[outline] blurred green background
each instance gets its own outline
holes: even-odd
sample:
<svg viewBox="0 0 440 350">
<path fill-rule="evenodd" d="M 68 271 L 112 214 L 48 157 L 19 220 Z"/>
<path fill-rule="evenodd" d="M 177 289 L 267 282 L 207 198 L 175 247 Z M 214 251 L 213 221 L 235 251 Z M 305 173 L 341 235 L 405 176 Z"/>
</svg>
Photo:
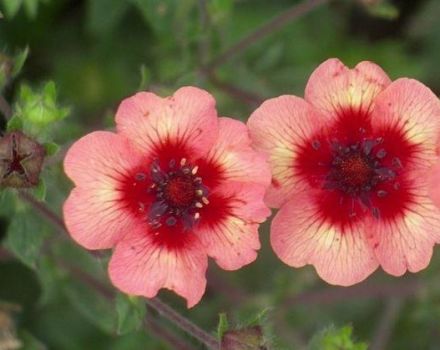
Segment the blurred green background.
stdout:
<svg viewBox="0 0 440 350">
<path fill-rule="evenodd" d="M 302 96 L 308 77 L 316 66 L 328 57 L 337 57 L 351 67 L 361 60 L 375 60 L 393 79 L 403 76 L 419 79 L 440 94 L 440 1 L 436 0 L 334 0 L 317 6 L 279 28 L 271 27 L 263 37 L 257 37 L 227 56 L 221 55 L 239 41 L 276 16 L 288 13 L 300 1 L 282 0 L 0 0 L 0 8 L 4 18 L 0 20 L 0 67 L 7 59 L 29 46 L 29 55 L 20 75 L 3 87 L 3 96 L 12 103 L 20 104 L 20 91 L 25 83 L 37 91 L 49 80 L 54 81 L 58 92 L 57 103 L 70 108 L 70 115 L 55 127 L 47 138 L 61 145 L 60 153 L 48 161 L 43 175 L 47 188 L 46 202 L 57 214 L 71 186 L 62 173 L 61 162 L 64 150 L 74 139 L 92 130 L 112 127 L 114 111 L 121 99 L 141 90 L 150 90 L 166 96 L 182 85 L 197 85 L 210 91 L 216 96 L 219 113 L 243 120 L 266 98 L 288 93 Z M 186 310 L 183 301 L 171 293 L 161 291 L 161 297 L 208 332 L 215 332 L 220 312 L 226 312 L 231 328 L 262 323 L 266 342 L 271 349 L 316 349 L 333 350 L 365 349 L 364 342 L 373 350 L 440 350 L 440 248 L 436 248 L 430 267 L 418 274 L 395 278 L 378 271 L 365 282 L 350 288 L 331 287 L 319 280 L 311 267 L 294 270 L 282 264 L 272 253 L 268 240 L 268 223 L 260 230 L 263 247 L 256 263 L 237 272 L 223 272 L 211 263 L 206 295 L 195 309 Z M 100 350 L 157 349 L 181 349 L 176 345 L 169 345 L 161 332 L 165 329 L 188 345 L 188 349 L 204 349 L 199 344 L 140 303 L 119 295 L 116 301 L 106 296 L 83 275 L 90 274 L 104 284 L 108 283 L 105 270 L 108 252 L 93 258 L 56 230 L 13 193 L 3 191 L 1 195 L 0 222 L 3 249 L 0 253 L 0 313 L 8 322 L 0 320 L 0 350 L 7 337 L 2 330 L 16 331 L 24 349 Z"/>
</svg>

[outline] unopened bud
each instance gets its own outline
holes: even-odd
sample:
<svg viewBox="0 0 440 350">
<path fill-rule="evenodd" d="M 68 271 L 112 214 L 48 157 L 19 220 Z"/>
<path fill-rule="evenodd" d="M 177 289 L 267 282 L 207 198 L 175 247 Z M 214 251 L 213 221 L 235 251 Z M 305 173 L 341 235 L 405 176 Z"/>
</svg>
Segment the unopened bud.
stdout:
<svg viewBox="0 0 440 350">
<path fill-rule="evenodd" d="M 39 177 L 45 155 L 45 151 L 44 147 L 21 132 L 16 131 L 7 134 L 0 139 L 0 186 L 5 187 L 24 188 L 33 187 L 37 185 L 39 181 Z"/>
<path fill-rule="evenodd" d="M 242 329 L 226 331 L 223 335 L 221 342 L 221 350 L 268 350 L 267 346 L 264 344 L 265 342 L 262 329 L 260 326 L 254 326 L 252 327 L 242 328 Z"/>
</svg>

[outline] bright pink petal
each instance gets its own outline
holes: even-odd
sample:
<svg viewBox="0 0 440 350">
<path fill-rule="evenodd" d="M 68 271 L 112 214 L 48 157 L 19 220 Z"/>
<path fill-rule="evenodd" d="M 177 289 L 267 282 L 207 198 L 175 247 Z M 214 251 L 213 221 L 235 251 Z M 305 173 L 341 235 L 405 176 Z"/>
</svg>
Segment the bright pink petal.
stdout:
<svg viewBox="0 0 440 350">
<path fill-rule="evenodd" d="M 379 264 L 360 226 L 355 226 L 342 230 L 321 219 L 312 195 L 303 192 L 295 194 L 294 198 L 283 206 L 272 221 L 271 232 L 271 243 L 275 252 L 282 261 L 293 267 L 301 267 L 307 264 L 312 264 L 321 278 L 331 284 L 347 286 L 360 282 L 373 273 Z"/>
<path fill-rule="evenodd" d="M 428 178 L 428 189 L 430 197 L 434 204 L 440 209 L 440 160 L 439 160 L 436 165 L 433 166 L 430 170 Z"/>
<path fill-rule="evenodd" d="M 440 136 L 440 101 L 432 92 L 428 87 L 417 81 L 411 79 L 403 78 L 397 80 L 390 85 L 380 94 L 376 97 L 376 105 L 373 111 L 372 116 L 373 123 L 378 127 L 394 127 L 402 130 L 409 141 L 413 144 L 418 145 L 421 156 L 417 166 L 420 170 L 426 171 L 437 159 L 437 147 Z"/>
<path fill-rule="evenodd" d="M 68 230 L 73 239 L 83 246 L 89 249 L 103 249 L 112 247 L 122 236 L 134 228 L 137 221 L 122 203 L 119 188 L 125 174 L 142 161 L 142 157 L 133 149 L 123 137 L 109 132 L 94 132 L 78 140 L 69 150 L 65 158 L 64 167 L 67 174 L 75 183 L 78 187 L 74 188 L 64 205 L 63 209 L 65 222 Z"/>
<path fill-rule="evenodd" d="M 427 267 L 432 256 L 434 243 L 440 243 L 440 209 L 433 204 L 426 193 L 421 193 L 415 196 L 414 201 L 405 211 L 404 215 L 391 221 L 381 220 L 368 223 L 366 225 L 371 246 L 373 247 L 378 260 L 385 271 L 393 275 L 398 276 L 404 274 L 407 270 L 411 272 L 417 272 Z M 422 184 L 418 184 L 417 188 L 421 188 Z"/>
<path fill-rule="evenodd" d="M 134 142 L 141 151 L 160 152 L 161 148 L 169 144 L 185 148 L 188 153 L 195 156 L 202 156 L 209 150 L 217 137 L 218 127 L 217 113 L 215 107 L 215 100 L 208 92 L 194 87 L 183 87 L 176 91 L 174 95 L 170 97 L 162 98 L 150 92 L 141 92 L 122 101 L 116 113 L 116 121 L 118 131 Z"/>
<path fill-rule="evenodd" d="M 204 209 L 200 211 L 201 217 L 199 226 L 195 231 L 202 242 L 209 256 L 213 257 L 219 266 L 226 270 L 235 270 L 254 261 L 257 256 L 257 251 L 260 247 L 258 232 L 259 224 L 264 221 L 270 215 L 270 211 L 263 202 L 265 190 L 265 186 L 250 184 L 232 183 L 219 186 L 210 197 L 210 202 Z M 217 216 L 217 220 L 213 220 L 213 216 Z M 226 211 L 224 207 L 228 207 Z"/>
<path fill-rule="evenodd" d="M 391 83 L 387 75 L 378 65 L 367 61 L 361 62 L 353 69 L 348 69 L 342 62 L 337 59 L 329 59 L 321 64 L 312 74 L 310 77 L 305 90 L 305 100 L 329 116 L 334 117 L 342 115 L 348 111 L 363 114 L 368 114 L 373 106 L 375 97 Z"/>
<path fill-rule="evenodd" d="M 207 268 L 207 256 L 197 238 L 193 236 L 188 236 L 186 245 L 172 248 L 162 245 L 155 241 L 152 233 L 139 231 L 117 244 L 109 264 L 109 273 L 112 283 L 122 291 L 128 294 L 143 296 L 150 298 L 154 297 L 162 287 L 173 291 L 187 300 L 187 306 L 191 307 L 197 304 L 203 295 L 206 287 L 205 273 Z"/>
<path fill-rule="evenodd" d="M 264 155 L 254 150 L 251 146 L 251 141 L 247 127 L 243 122 L 229 118 L 224 117 L 219 119 L 219 131 L 218 138 L 206 157 L 207 162 L 213 167 L 218 169 L 219 177 L 224 181 L 232 181 L 261 184 L 265 186 L 269 185 L 271 177 L 270 170 Z M 200 177 L 204 178 L 202 172 Z"/>
<path fill-rule="evenodd" d="M 96 189 L 97 190 L 86 189 L 77 187 L 73 189 L 63 206 L 64 220 L 68 231 L 73 239 L 79 244 L 88 249 L 105 249 L 113 247 L 116 242 L 122 238 L 125 234 L 129 233 L 139 225 L 139 220 L 121 204 L 118 192 L 114 190 Z"/>
<path fill-rule="evenodd" d="M 268 157 L 270 166 L 272 171 L 272 183 L 268 190 L 266 201 L 269 206 L 274 207 L 279 207 L 284 203 L 291 198 L 293 193 L 298 189 L 301 184 L 297 175 L 296 177 L 294 166 L 296 155 L 301 145 L 314 133 L 322 126 L 323 119 L 315 112 L 309 104 L 302 99 L 294 96 L 281 96 L 265 101 L 250 117 L 248 123 L 251 137 L 255 147 L 259 151 L 263 152 Z"/>
<path fill-rule="evenodd" d="M 132 147 L 127 139 L 119 135 L 110 132 L 102 131 L 97 131 L 89 134 L 83 137 L 74 143 L 68 151 L 64 160 L 64 169 L 69 178 L 78 186 L 90 188 L 101 187 L 110 188 L 114 188 L 118 182 L 127 172 L 140 164 L 144 157 Z"/>
</svg>

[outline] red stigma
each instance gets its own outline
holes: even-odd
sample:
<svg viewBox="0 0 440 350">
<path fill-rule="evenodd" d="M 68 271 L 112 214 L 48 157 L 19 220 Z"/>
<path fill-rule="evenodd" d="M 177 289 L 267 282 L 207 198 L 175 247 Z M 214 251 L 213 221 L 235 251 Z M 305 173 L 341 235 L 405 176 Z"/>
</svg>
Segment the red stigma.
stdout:
<svg viewBox="0 0 440 350">
<path fill-rule="evenodd" d="M 173 206 L 178 207 L 187 207 L 193 203 L 196 195 L 196 188 L 191 178 L 187 177 L 178 176 L 169 180 L 167 184 L 164 189 L 164 196 L 167 201 Z"/>
</svg>

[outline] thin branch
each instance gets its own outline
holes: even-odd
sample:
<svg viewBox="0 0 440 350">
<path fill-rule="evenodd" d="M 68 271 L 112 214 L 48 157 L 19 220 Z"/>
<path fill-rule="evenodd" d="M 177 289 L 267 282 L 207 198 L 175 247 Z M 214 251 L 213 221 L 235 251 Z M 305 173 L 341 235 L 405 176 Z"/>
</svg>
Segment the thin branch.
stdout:
<svg viewBox="0 0 440 350">
<path fill-rule="evenodd" d="M 157 320 L 147 317 L 145 321 L 145 325 L 148 329 L 150 331 L 158 338 L 164 341 L 174 349 L 179 350 L 193 350 L 193 348 L 188 345 L 179 337 L 160 324 Z"/>
<path fill-rule="evenodd" d="M 319 6 L 329 1 L 330 0 L 304 0 L 302 3 L 298 4 L 283 12 L 244 37 L 212 61 L 208 66 L 208 70 L 212 71 L 214 70 L 228 61 L 234 56 L 246 50 L 250 46 L 265 37 L 280 29 L 289 23 L 312 11 Z"/>
<path fill-rule="evenodd" d="M 12 110 L 9 104 L 6 100 L 1 94 L 0 96 L 0 110 L 1 112 L 4 116 L 6 120 L 9 120 L 11 118 L 12 114 Z"/>
<path fill-rule="evenodd" d="M 242 102 L 243 102 L 252 107 L 255 107 L 261 104 L 264 100 L 264 98 L 253 93 L 240 88 L 236 86 L 226 82 L 219 80 L 216 75 L 211 73 L 212 74 L 207 74 L 209 80 L 212 84 L 232 97 Z"/>
<path fill-rule="evenodd" d="M 53 225 L 57 228 L 62 230 L 62 231 L 66 232 L 66 229 L 63 220 L 44 203 L 39 201 L 33 196 L 29 193 L 24 191 L 19 191 L 19 197 L 24 201 L 31 205 L 32 207 L 44 217 Z"/>
<path fill-rule="evenodd" d="M 206 332 L 170 307 L 157 298 L 152 299 L 146 299 L 146 303 L 152 308 L 156 310 L 157 312 L 187 333 L 191 335 L 207 346 L 208 349 L 219 349 L 219 343 L 215 337 L 210 334 Z"/>
</svg>

